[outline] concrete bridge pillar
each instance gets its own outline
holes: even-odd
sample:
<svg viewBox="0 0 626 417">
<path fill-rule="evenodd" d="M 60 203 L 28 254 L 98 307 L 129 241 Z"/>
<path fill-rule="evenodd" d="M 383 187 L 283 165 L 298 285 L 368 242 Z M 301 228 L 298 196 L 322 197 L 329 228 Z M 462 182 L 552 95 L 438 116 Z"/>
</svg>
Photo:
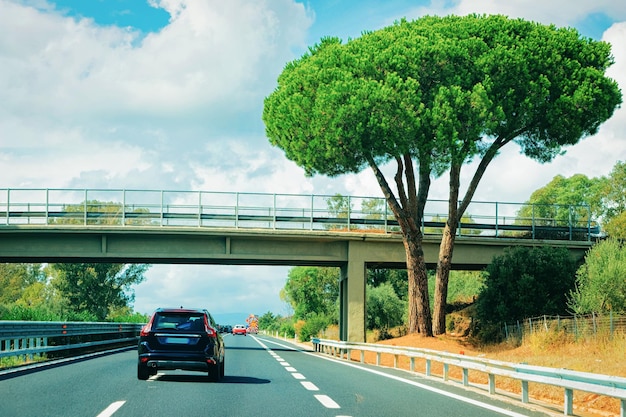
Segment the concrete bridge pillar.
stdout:
<svg viewBox="0 0 626 417">
<path fill-rule="evenodd" d="M 348 247 L 348 262 L 341 267 L 340 290 L 340 339 L 344 341 L 355 342 L 366 342 L 366 336 L 366 265 L 363 242 L 351 241 Z"/>
</svg>

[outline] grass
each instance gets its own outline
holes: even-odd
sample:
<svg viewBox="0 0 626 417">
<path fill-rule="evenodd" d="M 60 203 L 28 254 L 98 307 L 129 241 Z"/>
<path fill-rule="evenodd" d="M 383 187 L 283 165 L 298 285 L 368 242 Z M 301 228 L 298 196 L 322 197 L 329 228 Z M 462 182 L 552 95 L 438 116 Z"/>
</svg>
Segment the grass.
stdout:
<svg viewBox="0 0 626 417">
<path fill-rule="evenodd" d="M 28 357 L 24 355 L 14 356 L 0 358 L 0 369 L 10 368 L 18 366 L 21 366 L 33 363 L 40 362 L 47 360 L 46 355 L 33 355 L 32 357 Z"/>
</svg>

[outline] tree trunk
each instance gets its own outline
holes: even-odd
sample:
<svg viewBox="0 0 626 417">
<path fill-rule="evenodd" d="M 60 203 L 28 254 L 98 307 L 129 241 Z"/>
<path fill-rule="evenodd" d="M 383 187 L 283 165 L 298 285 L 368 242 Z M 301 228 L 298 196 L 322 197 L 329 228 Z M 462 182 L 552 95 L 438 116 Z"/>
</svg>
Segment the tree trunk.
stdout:
<svg viewBox="0 0 626 417">
<path fill-rule="evenodd" d="M 455 237 L 455 230 L 451 230 L 449 223 L 447 221 L 443 234 L 440 246 L 439 255 L 436 271 L 436 279 L 434 312 L 433 325 L 433 332 L 435 335 L 446 334 L 446 313 L 448 285 L 453 253 Z"/>
<path fill-rule="evenodd" d="M 421 235 L 417 236 L 413 236 L 405 237 L 404 242 L 406 253 L 409 290 L 409 333 L 419 333 L 425 336 L 433 337 L 432 328 L 432 322 L 428 292 L 428 279 L 421 239 Z"/>
</svg>

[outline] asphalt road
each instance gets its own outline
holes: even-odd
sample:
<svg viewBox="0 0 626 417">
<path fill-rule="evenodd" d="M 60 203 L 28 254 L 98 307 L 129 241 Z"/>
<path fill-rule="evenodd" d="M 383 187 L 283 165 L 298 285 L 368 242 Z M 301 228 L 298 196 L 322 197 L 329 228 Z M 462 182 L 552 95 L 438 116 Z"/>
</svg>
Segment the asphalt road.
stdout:
<svg viewBox="0 0 626 417">
<path fill-rule="evenodd" d="M 210 382 L 205 374 L 196 372 L 164 371 L 146 381 L 136 379 L 137 352 L 133 350 L 44 369 L 0 380 L 0 417 L 129 417 L 262 416 L 283 417 L 338 416 L 422 416 L 435 417 L 546 416 L 507 402 L 500 402 L 455 386 L 436 382 L 407 372 L 335 360 L 325 355 L 304 351 L 288 342 L 261 336 L 234 336 L 229 334 L 224 336 L 226 347 L 225 377 L 218 383 Z"/>
</svg>

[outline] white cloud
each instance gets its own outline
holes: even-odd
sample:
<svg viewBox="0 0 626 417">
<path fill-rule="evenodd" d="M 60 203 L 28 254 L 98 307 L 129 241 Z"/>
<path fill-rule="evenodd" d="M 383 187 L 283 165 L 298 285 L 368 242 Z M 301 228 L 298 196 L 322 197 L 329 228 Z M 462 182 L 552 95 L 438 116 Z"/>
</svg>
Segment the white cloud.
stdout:
<svg viewBox="0 0 626 417">
<path fill-rule="evenodd" d="M 285 316 L 290 313 L 290 308 L 279 296 L 280 291 L 284 286 L 288 271 L 286 267 L 208 265 L 153 265 L 146 273 L 147 280 L 135 286 L 136 296 L 134 306 L 135 310 L 144 314 L 150 314 L 155 308 L 180 306 L 195 307 L 206 307 L 214 314 L 226 315 L 233 314 L 254 314 L 261 315 L 268 311 Z"/>
</svg>

